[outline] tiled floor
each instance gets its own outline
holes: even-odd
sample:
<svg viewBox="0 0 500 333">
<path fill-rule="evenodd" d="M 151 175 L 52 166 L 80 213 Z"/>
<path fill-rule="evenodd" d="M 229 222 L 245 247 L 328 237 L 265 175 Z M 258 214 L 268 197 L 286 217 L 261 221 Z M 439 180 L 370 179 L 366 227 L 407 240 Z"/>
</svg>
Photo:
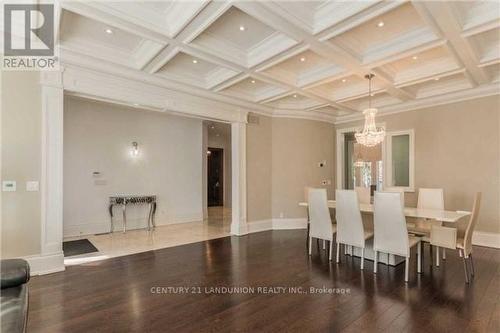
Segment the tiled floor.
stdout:
<svg viewBox="0 0 500 333">
<path fill-rule="evenodd" d="M 230 235 L 231 209 L 220 207 L 210 207 L 208 211 L 208 220 L 199 222 L 176 224 L 156 227 L 154 231 L 140 230 L 130 230 L 125 233 L 117 232 L 110 234 L 93 235 L 79 238 L 88 238 L 94 246 L 96 246 L 99 252 L 65 258 L 65 265 L 72 265 L 115 257 L 165 248 L 228 236 Z"/>
</svg>

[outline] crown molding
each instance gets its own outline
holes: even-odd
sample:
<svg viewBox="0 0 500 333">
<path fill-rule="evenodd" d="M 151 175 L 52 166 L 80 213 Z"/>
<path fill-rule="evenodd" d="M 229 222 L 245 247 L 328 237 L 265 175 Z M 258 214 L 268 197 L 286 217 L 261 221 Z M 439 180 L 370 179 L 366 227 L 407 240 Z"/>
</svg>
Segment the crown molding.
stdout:
<svg viewBox="0 0 500 333">
<path fill-rule="evenodd" d="M 467 89 L 442 95 L 425 98 L 414 100 L 399 104 L 379 108 L 378 116 L 384 116 L 421 109 L 436 106 L 448 104 L 473 99 L 495 95 L 500 95 L 500 82 L 481 86 L 471 89 Z M 338 117 L 337 118 L 334 124 L 342 124 L 355 121 L 362 120 L 364 119 L 361 113 Z"/>
</svg>

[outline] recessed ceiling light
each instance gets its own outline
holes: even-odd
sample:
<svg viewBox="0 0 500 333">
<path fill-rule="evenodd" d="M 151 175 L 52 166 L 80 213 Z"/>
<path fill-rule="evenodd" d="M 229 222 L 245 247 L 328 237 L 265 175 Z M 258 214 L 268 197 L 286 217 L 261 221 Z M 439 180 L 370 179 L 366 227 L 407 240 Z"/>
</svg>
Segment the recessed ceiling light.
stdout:
<svg viewBox="0 0 500 333">
<path fill-rule="evenodd" d="M 382 21 L 381 21 L 380 22 L 379 21 L 377 25 L 378 27 L 382 27 L 386 24 Z"/>
<path fill-rule="evenodd" d="M 303 62 L 307 59 L 305 57 L 301 57 L 300 60 L 302 62 Z"/>
<path fill-rule="evenodd" d="M 110 29 L 110 28 L 106 28 L 108 29 L 105 29 L 105 32 L 108 34 L 113 34 L 113 30 Z"/>
<path fill-rule="evenodd" d="M 293 94 L 293 97 L 296 98 L 297 98 L 297 94 Z"/>
<path fill-rule="evenodd" d="M 253 85 L 256 81 L 255 80 L 251 80 L 251 82 Z"/>
<path fill-rule="evenodd" d="M 245 31 L 246 28 L 244 26 L 240 26 L 239 29 L 241 31 Z"/>
<path fill-rule="evenodd" d="M 441 78 L 438 77 L 433 79 L 435 80 L 436 81 L 437 81 Z"/>
<path fill-rule="evenodd" d="M 419 58 L 417 56 L 413 56 L 412 58 L 413 60 L 417 60 Z"/>
<path fill-rule="evenodd" d="M 199 62 L 195 59 L 194 59 L 191 61 L 195 64 L 196 64 Z"/>
<path fill-rule="evenodd" d="M 135 106 L 139 106 L 139 104 L 137 103 L 132 104 Z"/>
<path fill-rule="evenodd" d="M 347 80 L 346 79 L 342 79 L 342 81 L 344 84 Z"/>
<path fill-rule="evenodd" d="M 213 129 L 216 127 L 212 125 L 210 128 Z"/>
</svg>

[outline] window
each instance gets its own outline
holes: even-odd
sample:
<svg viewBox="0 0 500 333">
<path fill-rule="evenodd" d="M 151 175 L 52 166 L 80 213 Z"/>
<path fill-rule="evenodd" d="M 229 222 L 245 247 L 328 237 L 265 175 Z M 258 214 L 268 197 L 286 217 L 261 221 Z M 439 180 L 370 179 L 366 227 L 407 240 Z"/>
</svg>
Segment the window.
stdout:
<svg viewBox="0 0 500 333">
<path fill-rule="evenodd" d="M 397 188 L 409 192 L 414 192 L 414 130 L 405 130 L 403 131 L 391 132 L 387 133 L 386 142 L 386 178 L 385 185 L 386 189 L 393 189 Z"/>
</svg>

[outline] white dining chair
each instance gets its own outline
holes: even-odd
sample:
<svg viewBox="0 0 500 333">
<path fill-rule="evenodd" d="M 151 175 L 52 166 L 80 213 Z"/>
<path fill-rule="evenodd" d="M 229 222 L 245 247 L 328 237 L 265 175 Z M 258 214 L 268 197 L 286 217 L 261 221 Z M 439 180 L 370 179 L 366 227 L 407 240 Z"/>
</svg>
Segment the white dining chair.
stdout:
<svg viewBox="0 0 500 333">
<path fill-rule="evenodd" d="M 371 202 L 371 191 L 369 187 L 355 187 L 355 191 L 357 194 L 358 198 L 358 202 L 361 204 L 370 204 Z"/>
<path fill-rule="evenodd" d="M 332 222 L 327 201 L 327 193 L 326 189 L 313 188 L 309 188 L 308 193 L 308 202 L 310 227 L 309 236 L 309 256 L 312 252 L 312 239 L 315 238 L 330 242 L 329 256 L 329 260 L 332 260 L 333 242 L 333 238 L 336 231 L 336 226 L 332 224 Z"/>
<path fill-rule="evenodd" d="M 336 211 L 337 231 L 336 238 L 337 242 L 336 255 L 336 262 L 340 262 L 340 244 L 357 247 L 361 249 L 361 269 L 364 269 L 364 263 L 365 241 L 373 236 L 373 231 L 365 230 L 364 229 L 363 223 L 359 206 L 359 199 L 356 191 L 352 190 L 336 190 Z"/>
<path fill-rule="evenodd" d="M 441 188 L 420 188 L 418 193 L 418 197 L 417 208 L 422 209 L 444 210 L 444 190 Z M 430 242 L 430 235 L 431 225 L 442 225 L 442 221 L 435 221 L 417 220 L 414 226 L 409 226 L 409 232 L 421 236 L 423 242 Z M 435 248 L 436 256 L 436 266 L 440 266 L 440 253 L 440 248 L 436 246 Z M 430 249 L 431 255 L 431 263 L 433 262 L 432 253 L 433 255 L 432 244 Z M 443 248 L 443 259 L 447 258 L 446 257 L 445 251 Z"/>
<path fill-rule="evenodd" d="M 421 247 L 420 238 L 412 235 L 408 234 L 404 212 L 404 205 L 401 198 L 401 193 L 389 192 L 375 192 L 374 205 L 374 273 L 377 273 L 377 269 L 378 253 L 381 252 L 405 257 L 405 282 L 408 282 L 410 253 L 411 248 L 417 246 L 417 272 L 421 273 Z"/>
<path fill-rule="evenodd" d="M 457 227 L 453 227 L 434 225 L 431 226 L 430 239 L 431 244 L 439 247 L 453 249 L 457 249 L 464 262 L 465 280 L 467 284 L 475 275 L 472 254 L 472 235 L 478 220 L 479 212 L 481 201 L 482 192 L 478 192 L 475 196 L 472 212 L 470 216 L 464 232 L 461 232 Z M 471 271 L 468 272 L 467 261 L 470 261 Z"/>
</svg>

